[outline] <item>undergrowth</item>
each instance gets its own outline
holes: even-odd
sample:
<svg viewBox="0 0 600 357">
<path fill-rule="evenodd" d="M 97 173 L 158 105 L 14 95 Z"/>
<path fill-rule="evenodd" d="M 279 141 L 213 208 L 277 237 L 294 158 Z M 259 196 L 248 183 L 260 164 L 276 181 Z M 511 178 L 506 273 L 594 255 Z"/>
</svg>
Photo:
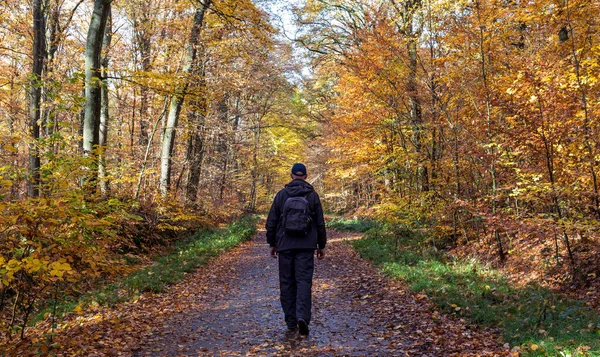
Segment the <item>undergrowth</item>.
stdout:
<svg viewBox="0 0 600 357">
<path fill-rule="evenodd" d="M 354 219 L 334 218 L 327 221 L 326 224 L 327 228 L 331 228 L 333 229 L 354 232 L 366 232 L 371 229 L 375 228 L 378 222 L 366 220 Z"/>
<path fill-rule="evenodd" d="M 64 301 L 57 304 L 56 312 L 59 316 L 70 311 L 82 309 L 87 306 L 100 305 L 106 305 L 111 306 L 120 302 L 130 300 L 144 292 L 162 292 L 168 286 L 183 279 L 186 274 L 205 264 L 208 260 L 250 238 L 256 233 L 256 218 L 252 216 L 244 216 L 230 223 L 227 227 L 221 229 L 207 228 L 200 230 L 195 234 L 175 243 L 169 254 L 160 257 L 150 266 L 134 271 L 123 279 L 82 296 L 78 300 Z M 32 322 L 34 323 L 40 320 L 47 314 L 54 311 L 55 307 L 51 306 L 38 315 Z"/>
<path fill-rule="evenodd" d="M 538 285 L 531 284 L 521 288 L 514 287 L 496 270 L 474 259 L 456 260 L 435 247 L 424 233 L 382 225 L 376 225 L 367 231 L 363 239 L 352 243 L 362 256 L 374 261 L 387 275 L 405 280 L 413 291 L 426 293 L 444 312 L 464 317 L 476 324 L 500 328 L 506 342 L 526 356 L 600 356 L 600 315 L 583 302 L 571 299 Z M 351 230 L 362 225 L 357 222 L 350 226 Z"/>
</svg>

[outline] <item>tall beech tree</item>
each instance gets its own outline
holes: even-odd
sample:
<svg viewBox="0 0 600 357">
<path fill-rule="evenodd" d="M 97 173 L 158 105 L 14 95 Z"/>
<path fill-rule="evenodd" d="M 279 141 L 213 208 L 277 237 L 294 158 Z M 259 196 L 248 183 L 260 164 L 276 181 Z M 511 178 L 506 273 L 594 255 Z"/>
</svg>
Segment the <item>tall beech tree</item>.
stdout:
<svg viewBox="0 0 600 357">
<path fill-rule="evenodd" d="M 190 81 L 189 77 L 196 63 L 201 32 L 204 22 L 205 15 L 208 9 L 211 4 L 211 0 L 201 0 L 200 5 L 195 12 L 192 28 L 186 50 L 183 66 L 181 72 L 182 77 L 180 83 L 176 85 L 175 91 L 172 96 L 163 137 L 161 152 L 161 170 L 159 188 L 162 196 L 166 196 L 168 192 L 171 180 L 172 156 L 175 140 L 175 136 L 181 109 Z"/>
<path fill-rule="evenodd" d="M 188 165 L 185 193 L 186 201 L 193 202 L 197 199 L 202 163 L 204 154 L 205 128 L 208 111 L 207 88 L 205 74 L 205 59 L 197 61 L 192 71 L 197 79 L 194 84 L 194 90 L 195 94 L 192 100 L 190 100 L 188 112 L 188 125 L 190 130 L 186 153 Z"/>
<path fill-rule="evenodd" d="M 87 35 L 85 54 L 85 105 L 83 125 L 83 151 L 85 155 L 91 158 L 88 175 L 85 180 L 90 192 L 94 192 L 96 188 L 98 173 L 98 159 L 97 152 L 100 142 L 100 126 L 102 103 L 102 52 L 108 18 L 109 18 L 112 0 L 95 0 L 93 11 Z"/>
<path fill-rule="evenodd" d="M 412 130 L 412 145 L 414 146 L 417 157 L 416 174 L 416 185 L 419 191 L 429 191 L 429 175 L 427 166 L 423 164 L 424 159 L 423 119 L 421 97 L 417 84 L 419 67 L 418 50 L 421 46 L 419 41 L 421 34 L 419 29 L 423 26 L 418 23 L 417 16 L 421 10 L 422 4 L 422 0 L 416 0 L 404 1 L 401 5 L 398 1 L 390 0 L 396 12 L 396 25 L 398 33 L 402 36 L 407 39 L 406 47 L 408 58 L 408 77 L 406 83 L 406 88 L 409 99 L 409 105 L 410 109 L 409 113 Z"/>
<path fill-rule="evenodd" d="M 30 178 L 28 186 L 28 193 L 30 197 L 34 197 L 39 196 L 40 190 L 40 152 L 39 147 L 41 110 L 42 88 L 42 74 L 44 67 L 46 56 L 46 23 L 42 0 L 33 0 L 33 56 L 32 73 L 30 81 L 30 88 L 29 95 L 30 99 L 29 110 L 29 122 L 32 143 L 30 145 L 29 162 Z"/>
<path fill-rule="evenodd" d="M 110 117 L 109 108 L 109 93 L 108 68 L 110 59 L 109 52 L 113 34 L 112 33 L 112 20 L 111 9 L 109 9 L 109 13 L 103 39 L 101 59 L 101 78 L 102 82 L 101 87 L 101 104 L 99 130 L 99 139 L 98 146 L 99 150 L 98 165 L 98 170 L 100 182 L 101 193 L 105 196 L 107 195 L 109 188 L 106 176 L 106 159 L 105 161 L 107 146 L 109 121 Z"/>
</svg>

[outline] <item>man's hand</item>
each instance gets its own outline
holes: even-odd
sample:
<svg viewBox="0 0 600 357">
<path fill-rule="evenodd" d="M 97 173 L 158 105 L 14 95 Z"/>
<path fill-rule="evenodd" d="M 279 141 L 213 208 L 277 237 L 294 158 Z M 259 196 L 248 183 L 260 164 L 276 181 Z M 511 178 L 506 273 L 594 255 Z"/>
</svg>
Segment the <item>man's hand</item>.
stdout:
<svg viewBox="0 0 600 357">
<path fill-rule="evenodd" d="M 271 257 L 276 258 L 277 258 L 277 252 L 276 247 L 271 247 L 270 249 L 270 253 Z"/>
<path fill-rule="evenodd" d="M 319 259 L 323 259 L 325 254 L 324 251 L 324 249 L 317 249 L 317 258 Z"/>
</svg>

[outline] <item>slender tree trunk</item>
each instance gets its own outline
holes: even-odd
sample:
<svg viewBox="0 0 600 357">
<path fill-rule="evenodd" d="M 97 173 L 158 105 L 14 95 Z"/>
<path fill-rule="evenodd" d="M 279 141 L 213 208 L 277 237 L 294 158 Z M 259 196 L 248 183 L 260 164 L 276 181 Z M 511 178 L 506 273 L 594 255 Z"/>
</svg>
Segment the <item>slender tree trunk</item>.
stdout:
<svg viewBox="0 0 600 357">
<path fill-rule="evenodd" d="M 152 70 L 151 53 L 151 39 L 147 28 L 149 25 L 150 21 L 146 15 L 141 15 L 142 19 L 136 22 L 137 29 L 135 38 L 138 42 L 137 44 L 139 51 L 141 67 L 141 71 L 146 73 Z M 139 142 L 142 147 L 147 145 L 149 138 L 148 128 L 149 124 L 148 115 L 150 93 L 147 87 L 143 85 L 140 88 L 140 97 L 139 120 L 140 131 Z"/>
<path fill-rule="evenodd" d="M 101 71 L 102 78 L 101 97 L 101 109 L 99 135 L 99 154 L 98 169 L 100 188 L 102 195 L 104 196 L 108 195 L 109 186 L 106 176 L 105 160 L 107 145 L 107 139 L 109 120 L 109 105 L 108 74 L 108 67 L 110 58 L 108 53 L 112 38 L 112 17 L 109 8 L 109 13 L 103 41 L 103 47 L 101 63 L 102 66 Z"/>
<path fill-rule="evenodd" d="M 480 3 L 476 2 L 476 8 L 478 13 L 479 27 L 479 46 L 481 61 L 480 59 L 481 73 L 483 82 L 486 108 L 486 121 L 487 123 L 486 134 L 489 145 L 489 151 L 490 161 L 488 168 L 491 180 L 492 198 L 491 207 L 494 224 L 492 236 L 496 243 L 501 262 L 505 260 L 505 254 L 500 234 L 499 234 L 496 220 L 497 214 L 497 192 L 498 184 L 496 174 L 496 158 L 495 160 L 496 150 L 494 144 L 494 134 L 492 124 L 492 107 L 490 95 L 490 89 L 488 83 L 488 71 L 486 58 L 484 24 L 481 23 L 482 19 L 481 14 Z"/>
<path fill-rule="evenodd" d="M 250 210 L 255 212 L 257 203 L 257 186 L 258 182 L 259 166 L 258 157 L 260 148 L 261 128 L 261 119 L 263 118 L 258 118 L 254 135 L 253 161 L 253 166 L 251 174 L 252 181 L 251 190 Z"/>
<path fill-rule="evenodd" d="M 77 135 L 80 138 L 78 144 L 79 144 L 78 149 L 79 153 L 83 155 L 84 155 L 84 150 L 83 137 L 85 118 L 85 105 L 81 110 L 79 114 L 79 124 Z M 84 99 L 85 97 L 85 82 L 81 89 L 82 90 L 81 95 Z M 72 132 L 73 134 L 73 130 L 72 128 Z"/>
<path fill-rule="evenodd" d="M 85 87 L 85 95 L 86 101 L 83 128 L 83 154 L 91 158 L 88 175 L 84 184 L 88 193 L 94 193 L 96 189 L 98 170 L 98 157 L 96 153 L 99 144 L 102 88 L 101 73 L 101 52 L 106 25 L 110 10 L 111 0 L 94 0 L 94 7 L 87 37 L 85 55 L 85 74 L 86 78 Z"/>
<path fill-rule="evenodd" d="M 44 67 L 44 74 L 46 79 L 52 80 L 50 74 L 53 69 L 54 56 L 58 48 L 58 39 L 57 39 L 59 30 L 60 10 L 59 6 L 55 6 L 52 10 L 47 10 L 49 14 L 48 33 L 49 31 L 48 42 L 48 46 L 49 46 Z M 48 138 L 52 135 L 54 127 L 54 123 L 49 121 L 54 120 L 54 109 L 47 105 L 42 111 L 41 117 L 42 131 L 41 135 Z M 49 103 L 51 95 L 49 87 L 43 88 L 42 99 L 44 103 Z M 55 152 L 55 148 L 53 147 L 51 152 Z"/>
<path fill-rule="evenodd" d="M 439 86 L 438 81 L 438 76 L 435 70 L 430 70 L 429 77 L 429 84 L 431 99 L 431 111 L 432 137 L 430 161 L 431 172 L 430 170 L 431 189 L 435 190 L 435 185 L 437 180 L 437 176 L 443 174 L 438 172 L 439 164 L 437 160 L 442 158 L 443 127 L 439 129 L 439 134 L 436 130 L 435 125 L 439 122 L 441 110 L 440 97 L 438 90 Z M 438 37 L 437 27 L 432 19 L 432 15 L 431 2 L 428 0 L 426 9 L 427 23 L 432 32 L 428 44 L 431 63 L 435 63 L 439 55 L 437 47 Z"/>
<path fill-rule="evenodd" d="M 411 96 L 411 102 L 412 134 L 412 139 L 417 156 L 417 189 L 422 192 L 429 191 L 428 172 L 427 166 L 423 164 L 422 153 L 422 114 L 419 100 L 415 96 Z"/>
<path fill-rule="evenodd" d="M 417 86 L 417 74 L 418 62 L 417 43 L 415 39 L 411 39 L 408 44 L 409 62 L 409 69 L 408 92 L 410 103 L 410 114 L 412 129 L 412 139 L 417 157 L 417 186 L 418 190 L 423 192 L 429 190 L 428 173 L 427 166 L 423 164 L 422 159 L 423 140 L 422 135 L 423 126 L 422 109 Z M 412 25 L 408 25 L 410 34 L 414 36 L 412 29 Z"/>
<path fill-rule="evenodd" d="M 186 188 L 186 202 L 195 202 L 197 198 L 198 190 L 200 182 L 202 164 L 204 153 L 204 128 L 205 119 L 204 115 L 196 111 L 190 114 L 190 117 L 196 125 L 192 128 L 193 131 L 190 135 L 188 146 L 188 157 L 189 167 Z"/>
<path fill-rule="evenodd" d="M 187 154 L 187 161 L 189 166 L 186 183 L 185 192 L 186 201 L 190 203 L 195 202 L 197 198 L 200 181 L 202 164 L 204 156 L 204 137 L 206 118 L 208 114 L 208 105 L 206 95 L 206 85 L 204 64 L 199 59 L 194 67 L 193 71 L 198 77 L 194 86 L 194 96 L 190 103 L 188 112 L 189 136 Z"/>
<path fill-rule="evenodd" d="M 129 135 L 129 146 L 132 160 L 136 157 L 135 143 L 134 145 L 135 139 L 136 116 L 137 100 L 137 94 L 136 87 L 132 87 L 133 93 L 132 92 L 133 100 L 131 111 L 131 115 Z"/>
<path fill-rule="evenodd" d="M 166 114 L 167 108 L 169 102 L 167 97 L 165 101 L 164 108 L 162 111 L 160 117 L 156 121 L 147 143 L 144 158 L 142 162 L 142 166 L 139 173 L 138 177 L 138 181 L 134 197 L 137 200 L 139 196 L 145 169 L 146 169 L 147 162 L 154 136 L 157 130 L 159 122 L 162 122 Z"/>
<path fill-rule="evenodd" d="M 181 109 L 190 79 L 185 78 L 183 83 L 176 89 L 171 101 L 162 143 L 161 154 L 161 167 L 159 189 L 162 196 L 165 197 L 168 193 L 170 184 L 172 163 L 171 159 L 174 147 L 176 130 Z M 203 0 L 200 7 L 196 11 L 194 18 L 194 22 L 187 48 L 187 53 L 184 62 L 182 72 L 185 77 L 189 75 L 193 65 L 197 57 L 197 49 L 204 20 L 204 16 L 212 0 Z"/>
<path fill-rule="evenodd" d="M 456 203 L 461 196 L 461 189 L 460 170 L 459 161 L 458 138 L 458 131 L 457 122 L 454 122 L 452 126 L 452 131 L 454 136 L 453 145 L 453 162 L 455 181 L 455 186 L 454 199 Z M 455 207 L 453 210 L 453 231 L 454 237 L 458 237 L 457 230 L 459 215 L 459 208 Z"/>
<path fill-rule="evenodd" d="M 596 160 L 594 146 L 592 143 L 592 137 L 590 127 L 590 123 L 592 119 L 588 104 L 586 86 L 582 77 L 581 70 L 581 62 L 580 57 L 581 55 L 576 47 L 572 22 L 570 16 L 569 0 L 565 0 L 565 4 L 567 16 L 568 28 L 571 40 L 571 48 L 577 83 L 578 88 L 580 92 L 581 108 L 584 114 L 583 121 L 583 128 L 586 152 L 586 157 L 588 162 L 590 173 L 592 180 L 592 188 L 594 193 L 592 200 L 594 206 L 594 210 L 595 215 L 600 214 L 600 198 L 598 184 L 598 179 L 596 171 L 595 162 Z"/>
<path fill-rule="evenodd" d="M 227 177 L 229 162 L 229 152 L 228 148 L 225 148 L 225 156 L 223 164 L 223 168 L 220 180 L 219 191 L 219 200 L 223 200 L 227 182 Z"/>
<path fill-rule="evenodd" d="M 422 6 L 421 0 L 408 0 L 403 3 L 403 7 L 395 0 L 390 0 L 396 9 L 402 16 L 402 23 L 397 23 L 399 31 L 408 38 L 407 49 L 409 60 L 408 68 L 409 72 L 407 86 L 407 93 L 409 98 L 410 116 L 410 120 L 412 132 L 412 140 L 417 158 L 416 177 L 416 186 L 418 191 L 424 192 L 429 190 L 429 176 L 427 166 L 423 162 L 422 154 L 423 148 L 423 122 L 421 101 L 417 84 L 418 60 L 418 41 L 419 35 L 414 29 L 413 23 L 416 19 L 417 12 Z"/>
<path fill-rule="evenodd" d="M 556 190 L 554 167 L 554 148 L 553 144 L 547 136 L 545 131 L 547 130 L 543 110 L 542 97 L 537 87 L 536 87 L 538 99 L 537 102 L 542 127 L 540 133 L 541 138 L 544 145 L 546 163 L 546 167 L 548 171 L 550 186 L 551 184 L 551 199 L 552 205 L 550 210 L 556 226 L 560 226 L 563 232 L 563 238 L 568 249 L 568 253 L 570 260 L 571 267 L 574 268 L 574 262 L 571 250 L 570 249 L 569 238 L 563 223 L 560 223 L 562 219 L 562 213 L 560 208 L 559 199 Z M 557 265 L 559 262 L 558 237 L 556 227 L 554 229 L 555 257 Z"/>
<path fill-rule="evenodd" d="M 78 0 L 67 15 L 66 20 L 61 25 L 61 6 L 56 1 L 50 9 L 50 1 L 47 1 L 47 11 L 49 19 L 48 28 L 48 32 L 49 36 L 47 41 L 48 47 L 44 69 L 44 75 L 47 80 L 54 81 L 51 75 L 54 69 L 55 57 L 61 43 L 65 36 L 65 32 L 71 23 L 75 13 L 84 0 Z M 51 103 L 55 90 L 50 86 L 44 86 L 43 91 L 43 96 L 42 100 L 45 105 L 42 112 L 42 135 L 49 139 L 58 129 L 58 124 L 55 105 Z M 58 152 L 59 145 L 54 143 L 50 149 L 54 153 Z"/>
<path fill-rule="evenodd" d="M 140 89 L 140 101 L 139 116 L 138 114 L 139 120 L 140 132 L 138 141 L 139 145 L 143 147 L 147 145 L 148 141 L 148 114 L 149 102 L 148 104 L 149 98 L 149 92 L 147 86 L 141 86 Z"/>
<path fill-rule="evenodd" d="M 15 58 L 11 62 L 11 71 L 9 97 L 9 115 L 8 126 L 10 137 L 15 137 L 15 128 L 19 111 L 19 106 L 20 106 L 18 98 L 17 81 L 20 63 Z M 18 169 L 20 167 L 19 162 L 19 153 L 18 146 L 13 141 L 12 145 L 13 149 L 10 154 L 10 160 L 14 169 Z M 18 199 L 19 194 L 19 190 L 17 185 L 11 185 L 10 193 L 10 201 Z"/>
<path fill-rule="evenodd" d="M 38 143 L 40 136 L 41 103 L 42 85 L 42 73 L 46 56 L 46 43 L 45 34 L 46 28 L 45 17 L 42 0 L 34 0 L 33 19 L 33 32 L 34 36 L 33 47 L 33 59 L 32 74 L 30 84 L 30 100 L 29 109 L 30 131 L 32 142 L 29 148 L 29 162 L 30 178 L 28 184 L 28 195 L 31 197 L 37 197 L 40 193 L 40 166 L 41 164 Z"/>
</svg>

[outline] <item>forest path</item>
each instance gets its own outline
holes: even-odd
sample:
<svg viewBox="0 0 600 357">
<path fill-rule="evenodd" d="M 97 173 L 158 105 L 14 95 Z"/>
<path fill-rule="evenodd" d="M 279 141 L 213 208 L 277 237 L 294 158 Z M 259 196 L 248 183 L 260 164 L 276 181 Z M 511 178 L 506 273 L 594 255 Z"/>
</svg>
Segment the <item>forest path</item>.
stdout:
<svg viewBox="0 0 600 357">
<path fill-rule="evenodd" d="M 154 318 L 155 327 L 146 329 L 137 346 L 130 345 L 133 356 L 402 356 L 494 356 L 509 355 L 508 351 L 499 346 L 499 338 L 495 334 L 468 326 L 461 320 L 438 313 L 425 295 L 409 293 L 401 283 L 382 277 L 371 264 L 361 259 L 344 240 L 360 238 L 356 235 L 331 231 L 325 260 L 316 260 L 313 288 L 313 317 L 309 338 L 297 336 L 286 337 L 282 311 L 279 302 L 277 259 L 270 258 L 263 231 L 250 241 L 215 259 L 163 294 L 161 306 L 172 306 L 161 310 L 161 316 L 145 316 L 146 325 Z"/>
</svg>

